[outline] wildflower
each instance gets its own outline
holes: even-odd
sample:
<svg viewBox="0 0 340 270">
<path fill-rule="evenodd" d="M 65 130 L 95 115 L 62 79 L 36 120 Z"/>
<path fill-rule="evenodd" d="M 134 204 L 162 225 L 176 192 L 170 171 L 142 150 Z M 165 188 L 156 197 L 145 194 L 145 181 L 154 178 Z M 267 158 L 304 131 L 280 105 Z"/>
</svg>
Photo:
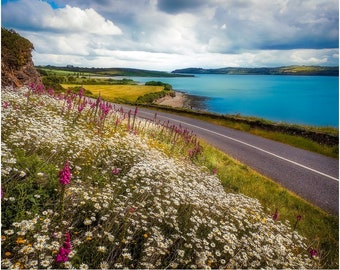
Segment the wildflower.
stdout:
<svg viewBox="0 0 340 270">
<path fill-rule="evenodd" d="M 98 246 L 98 248 L 97 248 L 99 252 L 104 253 L 106 252 L 107 248 L 104 246 Z"/>
<path fill-rule="evenodd" d="M 273 220 L 276 222 L 278 220 L 279 216 L 278 210 L 277 208 L 273 216 Z"/>
<path fill-rule="evenodd" d="M 311 258 L 319 257 L 318 256 L 318 251 L 315 249 L 310 249 L 309 251 Z"/>
<path fill-rule="evenodd" d="M 70 234 L 67 232 L 65 235 L 65 240 L 63 246 L 59 248 L 58 254 L 57 254 L 56 258 L 56 262 L 59 263 L 66 262 L 68 261 L 68 257 L 71 251 L 71 243 Z"/>
<path fill-rule="evenodd" d="M 14 232 L 11 228 L 10 230 L 6 230 L 5 229 L 4 234 L 9 235 L 10 235 L 14 234 Z"/>
<path fill-rule="evenodd" d="M 10 260 L 6 258 L 7 259 L 3 259 L 1 262 L 2 267 L 10 268 L 11 265 L 12 267 L 12 264 Z"/>
<path fill-rule="evenodd" d="M 103 270 L 108 269 L 109 266 L 107 262 L 101 262 L 100 265 L 100 269 L 102 269 Z"/>
<path fill-rule="evenodd" d="M 83 264 L 80 265 L 79 269 L 83 270 L 87 270 L 88 269 L 88 265 L 87 265 L 83 263 Z"/>
<path fill-rule="evenodd" d="M 83 225 L 89 225 L 93 222 L 91 221 L 93 220 L 86 218 L 83 223 L 85 224 Z"/>
<path fill-rule="evenodd" d="M 8 257 L 9 257 L 13 254 L 12 253 L 7 251 L 6 253 L 5 251 L 5 256 Z"/>
<path fill-rule="evenodd" d="M 112 171 L 113 174 L 115 175 L 119 174 L 120 170 L 119 168 L 114 168 Z"/>
<path fill-rule="evenodd" d="M 212 170 L 212 174 L 215 175 L 217 172 L 217 168 L 213 168 Z"/>
<path fill-rule="evenodd" d="M 69 184 L 71 179 L 71 174 L 69 166 L 69 162 L 67 161 L 66 161 L 63 168 L 59 173 L 59 181 L 61 185 L 65 185 L 64 186 Z"/>
<path fill-rule="evenodd" d="M 295 230 L 297 226 L 299 221 L 301 221 L 302 217 L 303 216 L 299 215 L 298 214 L 297 219 L 294 226 L 294 230 Z"/>
<path fill-rule="evenodd" d="M 41 263 L 41 267 L 42 266 L 46 268 L 50 265 L 50 264 L 49 260 L 44 259 L 46 260 L 41 261 L 40 265 Z"/>
<path fill-rule="evenodd" d="M 125 253 L 122 253 L 123 258 L 126 259 L 131 260 L 132 258 L 131 254 L 127 252 L 123 252 Z"/>
<path fill-rule="evenodd" d="M 26 240 L 21 237 L 18 237 L 16 241 L 17 244 L 25 244 L 26 242 Z"/>
<path fill-rule="evenodd" d="M 6 101 L 3 103 L 3 106 L 6 110 L 9 106 L 9 103 L 10 102 Z"/>
</svg>

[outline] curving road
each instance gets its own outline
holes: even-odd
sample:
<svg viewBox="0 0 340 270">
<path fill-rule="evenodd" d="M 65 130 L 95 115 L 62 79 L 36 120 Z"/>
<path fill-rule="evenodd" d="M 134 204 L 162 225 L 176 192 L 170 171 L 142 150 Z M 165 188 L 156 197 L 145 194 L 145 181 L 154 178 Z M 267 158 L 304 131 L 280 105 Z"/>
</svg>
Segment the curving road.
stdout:
<svg viewBox="0 0 340 270">
<path fill-rule="evenodd" d="M 247 133 L 224 127 L 219 126 L 198 120 L 168 113 L 157 112 L 157 119 L 162 121 L 167 120 L 175 124 L 179 124 L 195 132 L 198 136 L 217 148 L 262 174 L 279 183 L 286 188 L 297 194 L 301 197 L 331 214 L 339 216 L 339 161 L 335 159 L 283 144 Z M 154 119 L 155 111 L 140 108 L 138 116 L 143 118 Z M 125 105 L 124 107 L 134 109 Z"/>
</svg>

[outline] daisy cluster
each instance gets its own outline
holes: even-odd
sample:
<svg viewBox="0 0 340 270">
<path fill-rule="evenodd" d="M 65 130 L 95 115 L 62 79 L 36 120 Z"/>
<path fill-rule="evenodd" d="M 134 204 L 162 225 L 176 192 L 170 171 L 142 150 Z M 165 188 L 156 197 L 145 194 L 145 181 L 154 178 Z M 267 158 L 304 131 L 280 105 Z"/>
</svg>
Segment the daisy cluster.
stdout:
<svg viewBox="0 0 340 270">
<path fill-rule="evenodd" d="M 2 267 L 10 269 L 35 268 L 101 269 L 122 268 L 316 268 L 315 262 L 308 253 L 305 241 L 289 224 L 274 220 L 270 215 L 266 214 L 258 201 L 241 194 L 226 193 L 216 175 L 203 168 L 196 166 L 191 160 L 199 151 L 200 147 L 194 135 L 186 130 L 166 123 L 157 123 L 155 119 L 145 120 L 137 118 L 137 112 L 126 112 L 102 101 L 86 99 L 79 94 L 56 95 L 25 88 L 15 89 L 7 88 L 2 90 L 2 243 Z M 187 158 L 179 158 L 170 153 L 184 152 Z"/>
</svg>

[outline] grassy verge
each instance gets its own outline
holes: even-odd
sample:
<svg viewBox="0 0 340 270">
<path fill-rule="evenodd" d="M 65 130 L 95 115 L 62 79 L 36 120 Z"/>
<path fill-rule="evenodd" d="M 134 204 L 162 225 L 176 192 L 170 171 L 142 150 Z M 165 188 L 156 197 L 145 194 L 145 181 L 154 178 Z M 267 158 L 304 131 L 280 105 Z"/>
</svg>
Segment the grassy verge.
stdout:
<svg viewBox="0 0 340 270">
<path fill-rule="evenodd" d="M 197 112 L 186 109 L 174 108 L 156 105 L 148 106 L 148 108 L 172 113 L 212 123 L 218 125 L 228 127 L 260 136 L 300 148 L 338 159 L 339 158 L 338 133 L 338 129 L 330 127 L 318 127 L 294 125 L 282 124 L 278 124 L 273 122 L 258 118 L 222 115 L 218 115 L 205 112 Z M 331 142 L 329 144 L 328 141 L 330 137 Z M 302 135 L 294 135 L 297 133 Z"/>
<path fill-rule="evenodd" d="M 288 221 L 293 227 L 296 223 L 296 230 L 308 239 L 309 246 L 317 246 L 321 253 L 323 254 L 321 264 L 325 268 L 338 268 L 338 258 L 339 249 L 338 245 L 339 229 L 338 218 L 327 213 L 318 208 L 271 180 L 259 174 L 243 164 L 238 162 L 210 145 L 203 143 L 203 153 L 198 163 L 209 168 L 211 170 L 216 170 L 218 176 L 226 192 L 241 193 L 259 200 L 268 213 L 274 214 L 276 209 L 278 209 L 280 219 Z M 298 223 L 297 216 L 303 217 Z"/>
</svg>

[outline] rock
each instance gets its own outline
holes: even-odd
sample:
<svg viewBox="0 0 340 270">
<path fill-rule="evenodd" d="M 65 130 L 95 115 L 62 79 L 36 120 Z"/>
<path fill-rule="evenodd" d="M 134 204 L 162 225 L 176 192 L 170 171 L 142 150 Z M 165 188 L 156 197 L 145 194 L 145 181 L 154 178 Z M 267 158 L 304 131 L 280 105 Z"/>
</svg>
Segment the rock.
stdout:
<svg viewBox="0 0 340 270">
<path fill-rule="evenodd" d="M 2 27 L 1 32 L 1 86 L 10 86 L 19 87 L 24 85 L 35 84 L 42 84 L 42 79 L 39 73 L 34 66 L 32 59 L 31 52 L 34 48 L 32 43 L 28 40 L 22 37 L 13 30 L 8 30 Z"/>
</svg>

